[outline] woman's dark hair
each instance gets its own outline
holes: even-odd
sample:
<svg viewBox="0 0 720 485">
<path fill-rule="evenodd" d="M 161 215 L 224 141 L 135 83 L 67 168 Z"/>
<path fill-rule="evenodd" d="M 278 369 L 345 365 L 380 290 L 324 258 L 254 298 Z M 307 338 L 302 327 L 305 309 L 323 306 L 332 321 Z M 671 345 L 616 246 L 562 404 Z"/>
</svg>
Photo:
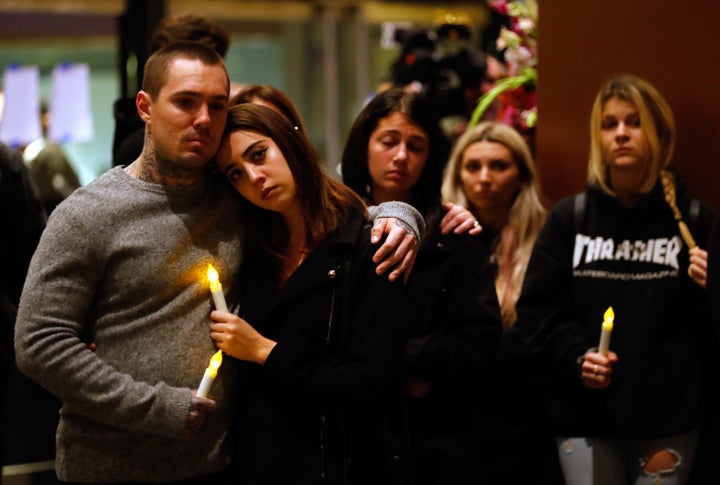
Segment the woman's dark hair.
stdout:
<svg viewBox="0 0 720 485">
<path fill-rule="evenodd" d="M 308 231 L 307 240 L 309 247 L 313 247 L 341 224 L 352 211 L 365 212 L 365 203 L 347 187 L 326 174 L 322 159 L 305 134 L 294 127 L 289 120 L 272 109 L 259 105 L 246 103 L 233 106 L 229 109 L 227 122 L 223 137 L 224 141 L 233 131 L 249 131 L 271 138 L 283 155 L 289 167 L 296 185 L 297 194 L 301 202 Z M 274 268 L 278 268 L 287 235 L 283 228 L 281 240 L 277 239 L 278 234 L 277 229 L 285 227 L 281 215 L 258 207 L 243 199 L 243 207 L 248 225 L 247 232 L 249 245 L 257 250 L 267 261 L 268 255 Z"/>
<path fill-rule="evenodd" d="M 435 113 L 426 98 L 420 93 L 405 91 L 400 88 L 392 88 L 375 96 L 364 108 L 353 123 L 344 148 L 341 165 L 343 179 L 345 183 L 369 203 L 376 203 L 371 199 L 370 189 L 372 182 L 368 167 L 368 146 L 370 138 L 381 120 L 396 112 L 403 113 L 427 134 L 429 141 L 429 153 L 421 175 L 412 190 L 412 199 L 410 203 L 423 214 L 429 227 L 431 223 L 430 216 L 439 210 L 441 203 L 441 187 L 443 171 L 448 153 L 448 143 L 441 130 Z"/>
<path fill-rule="evenodd" d="M 281 90 L 273 86 L 265 84 L 254 84 L 243 87 L 241 91 L 230 101 L 231 105 L 246 103 L 253 103 L 256 98 L 264 101 L 276 107 L 295 126 L 304 132 L 306 131 L 301 117 L 296 107 L 290 98 Z"/>
</svg>

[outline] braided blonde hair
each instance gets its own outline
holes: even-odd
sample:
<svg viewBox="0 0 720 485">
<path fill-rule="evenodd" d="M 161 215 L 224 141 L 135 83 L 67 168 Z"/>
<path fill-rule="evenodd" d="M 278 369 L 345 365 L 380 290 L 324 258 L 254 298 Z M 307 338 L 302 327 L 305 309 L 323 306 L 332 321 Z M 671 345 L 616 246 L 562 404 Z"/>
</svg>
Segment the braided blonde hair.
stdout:
<svg viewBox="0 0 720 485">
<path fill-rule="evenodd" d="M 697 246 L 697 245 L 686 223 L 682 219 L 682 215 L 676 203 L 675 178 L 671 172 L 667 170 L 662 170 L 660 174 L 660 178 L 664 191 L 664 197 L 671 209 L 679 227 L 680 234 L 688 248 L 691 249 Z"/>
</svg>

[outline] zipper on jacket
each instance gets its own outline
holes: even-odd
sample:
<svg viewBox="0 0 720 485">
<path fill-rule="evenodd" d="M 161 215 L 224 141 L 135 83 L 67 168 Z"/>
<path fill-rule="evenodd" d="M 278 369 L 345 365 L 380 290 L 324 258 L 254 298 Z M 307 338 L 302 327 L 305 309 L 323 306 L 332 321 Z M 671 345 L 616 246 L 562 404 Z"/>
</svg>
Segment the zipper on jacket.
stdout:
<svg viewBox="0 0 720 485">
<path fill-rule="evenodd" d="M 320 415 L 320 434 L 319 438 L 320 456 L 320 477 L 324 479 L 326 475 L 325 472 L 325 446 L 324 439 L 326 423 L 326 415 Z M 326 350 L 329 346 L 331 337 L 335 298 L 335 292 L 334 288 L 331 295 L 330 312 L 327 328 L 327 333 L 325 339 L 325 344 Z"/>
<path fill-rule="evenodd" d="M 324 441 L 326 425 L 326 415 L 320 415 L 320 444 L 319 442 L 320 449 L 320 478 L 326 478 L 325 461 L 325 445 Z M 328 350 L 332 336 L 333 323 L 336 297 L 336 286 L 334 286 L 331 295 L 329 317 L 327 327 L 327 332 L 325 338 L 325 349 Z M 337 270 L 332 270 L 328 272 L 328 277 L 333 280 L 336 276 L 340 268 L 339 265 Z"/>
<path fill-rule="evenodd" d="M 331 295 L 330 309 L 328 322 L 327 327 L 327 331 L 325 339 L 325 346 L 326 350 L 328 349 L 330 342 L 332 332 L 334 312 L 336 293 L 334 288 Z"/>
</svg>

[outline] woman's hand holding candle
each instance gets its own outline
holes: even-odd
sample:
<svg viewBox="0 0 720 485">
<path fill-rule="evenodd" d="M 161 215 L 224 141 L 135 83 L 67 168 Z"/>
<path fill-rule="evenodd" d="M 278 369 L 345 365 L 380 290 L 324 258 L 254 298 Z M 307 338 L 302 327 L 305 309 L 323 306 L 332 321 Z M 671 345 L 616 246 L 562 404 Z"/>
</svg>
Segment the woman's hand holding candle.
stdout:
<svg viewBox="0 0 720 485">
<path fill-rule="evenodd" d="M 594 348 L 587 351 L 583 357 L 581 368 L 581 377 L 586 387 L 596 389 L 600 389 L 608 387 L 611 382 L 612 367 L 617 361 L 617 355 L 613 352 L 609 350 L 610 339 L 614 323 L 614 313 L 612 307 L 609 307 L 604 314 L 604 319 L 602 324 L 600 340 L 598 348 Z"/>
<path fill-rule="evenodd" d="M 594 348 L 589 350 L 584 354 L 581 369 L 581 378 L 586 387 L 596 389 L 602 389 L 607 387 L 611 384 L 612 368 L 614 364 L 618 361 L 617 355 L 612 351 L 608 351 L 607 355 L 603 355 Z"/>
<path fill-rule="evenodd" d="M 275 341 L 265 338 L 243 319 L 231 313 L 214 311 L 211 314 L 211 336 L 218 348 L 235 358 L 263 365 L 276 343 Z"/>
</svg>

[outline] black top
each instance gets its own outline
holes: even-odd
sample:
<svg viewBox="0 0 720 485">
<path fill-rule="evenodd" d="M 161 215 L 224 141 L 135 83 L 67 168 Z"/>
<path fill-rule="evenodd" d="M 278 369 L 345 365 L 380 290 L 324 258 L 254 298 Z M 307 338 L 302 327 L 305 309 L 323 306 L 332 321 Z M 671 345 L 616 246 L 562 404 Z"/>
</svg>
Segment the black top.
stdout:
<svg viewBox="0 0 720 485">
<path fill-rule="evenodd" d="M 699 416 L 702 375 L 700 363 L 702 342 L 710 330 L 705 292 L 688 277 L 689 254 L 671 210 L 664 199 L 660 183 L 631 208 L 625 207 L 616 199 L 595 188 L 586 190 L 585 205 L 579 217 L 575 213 L 575 196 L 564 199 L 551 211 L 535 245 L 518 305 L 519 327 L 531 333 L 529 343 L 544 356 L 552 367 L 550 377 L 550 410 L 556 433 L 565 436 L 585 436 L 651 438 L 684 432 L 695 426 Z M 581 382 L 578 359 L 590 348 L 598 345 L 603 315 L 610 305 L 616 316 L 610 347 L 618 356 L 610 386 L 602 390 L 587 389 Z M 714 213 L 702 204 L 697 215 L 689 217 L 690 199 L 678 193 L 678 204 L 699 246 L 705 247 Z"/>
<path fill-rule="evenodd" d="M 389 424 L 389 436 L 392 456 L 404 466 L 403 471 L 411 476 L 410 484 L 462 483 L 477 476 L 477 457 L 471 444 L 479 438 L 473 424 L 478 413 L 479 402 L 485 399 L 487 379 L 501 333 L 501 320 L 494 284 L 495 272 L 488 253 L 476 236 L 451 234 L 443 235 L 436 228 L 421 248 L 408 283 L 411 305 L 407 310 L 411 316 L 410 336 L 405 359 L 405 376 L 411 388 L 418 384 L 424 389 L 429 386 L 425 394 L 408 392 L 408 383 L 400 388 Z"/>
<path fill-rule="evenodd" d="M 246 389 L 241 392 L 241 404 L 238 415 L 239 445 L 238 466 L 239 484 L 382 483 L 387 474 L 383 451 L 382 422 L 390 389 L 397 383 L 406 334 L 405 288 L 401 282 L 390 283 L 385 275 L 377 276 L 371 259 L 376 247 L 370 244 L 369 226 L 358 216 L 327 237 L 278 290 L 276 279 L 254 270 L 252 260 L 243 267 L 243 317 L 263 335 L 278 342 L 264 365 L 246 364 Z M 345 471 L 350 482 L 342 481 Z"/>
</svg>

